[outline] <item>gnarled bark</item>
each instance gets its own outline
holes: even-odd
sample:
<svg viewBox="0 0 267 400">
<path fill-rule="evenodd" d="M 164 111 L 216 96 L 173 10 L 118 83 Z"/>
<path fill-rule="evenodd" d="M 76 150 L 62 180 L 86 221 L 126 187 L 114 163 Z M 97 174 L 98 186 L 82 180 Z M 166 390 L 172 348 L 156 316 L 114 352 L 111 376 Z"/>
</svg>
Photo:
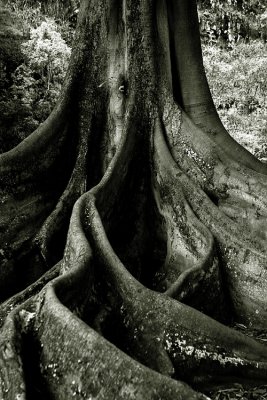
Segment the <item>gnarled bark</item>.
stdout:
<svg viewBox="0 0 267 400">
<path fill-rule="evenodd" d="M 3 399 L 43 398 L 152 399 L 205 399 L 205 395 L 194 391 L 216 382 L 266 382 L 267 358 L 266 346 L 228 327 L 235 321 L 266 330 L 267 302 L 266 236 L 264 226 L 266 215 L 266 167 L 234 141 L 221 125 L 210 95 L 203 68 L 194 0 L 136 0 L 106 1 L 84 0 L 81 7 L 73 53 L 61 98 L 48 120 L 16 148 L 0 156 L 1 222 L 1 280 L 0 392 Z"/>
</svg>

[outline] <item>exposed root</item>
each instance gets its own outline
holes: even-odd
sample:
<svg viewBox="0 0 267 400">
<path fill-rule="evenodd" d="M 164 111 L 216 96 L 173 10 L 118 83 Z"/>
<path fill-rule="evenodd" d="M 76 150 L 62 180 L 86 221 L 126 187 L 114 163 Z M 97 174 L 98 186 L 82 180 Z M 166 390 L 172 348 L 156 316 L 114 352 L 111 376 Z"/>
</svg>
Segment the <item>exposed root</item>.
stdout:
<svg viewBox="0 0 267 400">
<path fill-rule="evenodd" d="M 222 295 L 221 280 L 218 267 L 218 261 L 215 250 L 215 245 L 212 234 L 196 217 L 184 197 L 181 187 L 169 172 L 168 164 L 169 160 L 161 154 L 155 150 L 153 154 L 154 158 L 153 172 L 154 176 L 154 191 L 159 209 L 164 218 L 167 232 L 167 255 L 164 265 L 157 273 L 157 279 L 160 283 L 154 287 L 163 290 L 169 295 L 188 304 L 188 299 L 194 298 L 195 292 L 200 289 L 200 293 L 198 293 L 198 303 L 195 307 L 207 313 L 212 312 L 212 307 L 216 308 L 216 316 L 223 313 L 222 306 Z M 216 307 L 214 303 L 216 298 Z"/>
<path fill-rule="evenodd" d="M 174 96 L 180 105 L 194 123 L 217 143 L 218 146 L 231 158 L 239 163 L 239 164 L 266 175 L 267 170 L 265 165 L 258 160 L 231 137 L 224 127 L 219 117 L 214 104 L 208 84 L 203 64 L 198 22 L 196 2 L 192 2 L 185 0 L 177 2 L 173 0 L 166 0 L 169 18 L 169 27 L 172 40 L 170 44 L 172 52 L 173 90 Z"/>
<path fill-rule="evenodd" d="M 94 199 L 88 195 L 86 200 L 88 212 L 90 216 L 90 226 L 92 245 L 100 261 L 111 291 L 112 291 L 115 301 L 113 310 L 120 322 L 120 329 L 126 343 L 126 349 L 133 357 L 150 367 L 154 369 L 160 368 L 161 373 L 168 374 L 172 371 L 165 362 L 160 365 L 155 361 L 162 358 L 165 350 L 171 359 L 176 372 L 176 376 L 180 378 L 195 381 L 207 379 L 207 374 L 230 377 L 232 374 L 242 376 L 246 375 L 252 378 L 257 376 L 263 380 L 266 373 L 267 364 L 266 347 L 241 335 L 237 336 L 235 332 L 204 315 L 161 294 L 156 293 L 145 288 L 129 274 L 112 250 L 107 239 L 94 203 Z M 201 363 L 201 370 L 196 370 L 197 363 Z"/>
<path fill-rule="evenodd" d="M 261 219 L 266 217 L 267 211 L 267 182 L 265 176 L 258 173 L 245 167 L 241 167 L 236 161 L 231 160 L 227 154 L 202 130 L 195 126 L 185 113 L 181 111 L 178 105 L 176 105 L 172 99 L 168 99 L 166 103 L 163 115 L 163 119 L 166 131 L 166 135 L 171 152 L 175 160 L 183 171 L 185 171 L 190 178 L 204 189 L 206 193 L 212 196 L 220 207 L 221 206 L 225 213 L 236 220 L 240 223 L 244 222 L 244 212 L 246 219 L 246 224 L 247 228 L 258 232 L 259 237 L 265 234 L 266 228 L 262 234 L 262 228 Z"/>
<path fill-rule="evenodd" d="M 163 159 L 167 159 L 166 168 L 168 167 L 168 174 L 172 176 L 177 185 L 182 185 L 183 192 L 191 207 L 198 218 L 211 232 L 215 237 L 217 242 L 224 273 L 226 276 L 227 285 L 236 314 L 240 319 L 247 323 L 253 323 L 259 327 L 266 327 L 266 307 L 265 302 L 267 286 L 266 285 L 266 250 L 263 242 L 252 236 L 250 232 L 244 231 L 241 226 L 225 216 L 210 200 L 200 187 L 192 182 L 185 173 L 182 172 L 172 158 L 165 142 L 162 130 L 158 123 L 155 136 L 155 150 Z"/>
</svg>

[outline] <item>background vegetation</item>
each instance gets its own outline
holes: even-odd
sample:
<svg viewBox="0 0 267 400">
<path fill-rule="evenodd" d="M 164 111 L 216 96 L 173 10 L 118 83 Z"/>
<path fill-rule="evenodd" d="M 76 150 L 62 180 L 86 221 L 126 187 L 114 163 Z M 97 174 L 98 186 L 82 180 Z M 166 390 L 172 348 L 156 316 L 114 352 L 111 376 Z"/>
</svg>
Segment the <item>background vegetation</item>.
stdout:
<svg viewBox="0 0 267 400">
<path fill-rule="evenodd" d="M 267 161 L 267 100 L 266 96 L 267 90 L 267 10 L 265 1 L 253 0 L 202 0 L 198 2 L 204 63 L 214 100 L 221 118 L 228 131 L 245 147 L 263 161 Z"/>
<path fill-rule="evenodd" d="M 267 89 L 267 62 L 266 45 L 260 41 L 252 41 L 248 44 L 240 43 L 234 47 L 231 51 L 217 46 L 209 45 L 203 46 L 204 63 L 214 100 L 223 123 L 232 135 L 260 159 L 265 159 L 267 155 L 267 101 L 266 97 Z"/>
<path fill-rule="evenodd" d="M 71 2 L 68 8 L 65 2 L 39 2 L 27 0 L 1 0 L 0 5 L 0 22 L 3 21 L 0 31 L 0 152 L 6 151 L 13 147 L 26 137 L 42 122 L 46 119 L 57 101 L 68 65 L 71 49 L 71 44 L 74 32 L 77 10 Z"/>
</svg>

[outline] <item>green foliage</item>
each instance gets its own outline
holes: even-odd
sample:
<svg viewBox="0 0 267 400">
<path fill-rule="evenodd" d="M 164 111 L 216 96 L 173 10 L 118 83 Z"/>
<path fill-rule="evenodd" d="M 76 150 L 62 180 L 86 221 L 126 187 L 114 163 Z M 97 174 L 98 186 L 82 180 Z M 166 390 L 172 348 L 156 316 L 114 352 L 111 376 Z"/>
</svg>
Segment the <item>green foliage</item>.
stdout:
<svg viewBox="0 0 267 400">
<path fill-rule="evenodd" d="M 232 48 L 234 44 L 241 41 L 246 42 L 250 40 L 258 39 L 267 40 L 267 14 L 265 1 L 261 0 L 198 0 L 199 10 L 199 15 L 202 40 L 207 44 L 212 44 L 219 43 L 220 45 Z"/>
<path fill-rule="evenodd" d="M 17 66 L 23 61 L 23 57 L 20 48 L 21 44 L 23 40 L 23 25 L 15 18 L 13 18 L 12 14 L 8 10 L 0 8 L 0 89 L 3 90 L 8 85 L 10 78 L 10 73 L 14 71 Z"/>
<path fill-rule="evenodd" d="M 233 137 L 259 158 L 266 159 L 267 155 L 267 143 L 266 139 L 267 133 L 267 102 L 266 97 L 267 85 L 266 81 L 267 71 L 266 43 L 267 37 L 267 14 L 265 0 L 198 0 L 201 35 L 205 67 L 215 103 L 223 123 Z"/>
<path fill-rule="evenodd" d="M 2 121 L 0 126 L 0 130 L 2 130 L 1 138 L 5 138 L 0 145 L 3 151 L 16 144 L 30 134 L 40 123 L 46 119 L 57 101 L 68 64 L 71 50 L 62 38 L 55 23 L 51 20 L 47 19 L 39 27 L 31 29 L 29 40 L 23 43 L 21 47 L 21 51 L 24 57 L 24 61 L 15 71 L 12 75 L 12 85 L 2 93 L 0 101 L 0 112 L 2 115 Z"/>
<path fill-rule="evenodd" d="M 21 50 L 25 58 L 25 66 L 27 71 L 26 75 L 38 76 L 45 80 L 48 90 L 51 83 L 57 84 L 56 83 L 62 80 L 69 62 L 70 52 L 70 47 L 67 46 L 57 29 L 55 22 L 47 19 L 46 21 L 41 23 L 39 27 L 31 30 L 30 39 L 21 45 Z"/>
<path fill-rule="evenodd" d="M 4 0 L 4 3 L 7 8 L 18 18 L 25 23 L 26 28 L 27 26 L 28 32 L 30 27 L 37 27 L 41 22 L 43 18 L 41 11 L 40 3 L 36 2 L 35 6 L 30 7 L 27 1 L 28 0 L 20 0 L 14 1 L 8 0 Z"/>
<path fill-rule="evenodd" d="M 244 44 L 240 44 L 235 46 L 232 51 L 226 50 L 215 46 L 203 45 L 203 53 L 204 63 L 208 79 L 216 106 L 223 122 L 226 127 L 233 136 L 253 153 L 260 158 L 265 158 L 267 154 L 267 101 L 266 97 L 267 85 L 266 79 L 267 73 L 267 57 L 264 43 L 255 40 L 248 45 Z"/>
<path fill-rule="evenodd" d="M 63 20 L 62 19 L 62 15 L 65 20 L 68 20 L 75 24 L 77 15 L 80 7 L 80 0 L 43 0 L 41 4 L 42 6 L 42 11 L 47 15 L 52 15 L 57 19 Z"/>
<path fill-rule="evenodd" d="M 39 27 L 41 23 L 45 21 L 47 17 L 53 19 L 57 24 L 58 31 L 69 46 L 71 43 L 74 35 L 75 21 L 71 17 L 69 8 L 64 0 L 57 0 L 53 1 L 48 0 L 44 1 L 28 0 L 0 0 L 13 14 L 23 22 L 27 33 L 29 33 L 30 29 Z M 68 0 L 67 3 L 71 1 L 72 2 L 74 0 Z M 75 12 L 78 10 L 75 7 Z"/>
</svg>

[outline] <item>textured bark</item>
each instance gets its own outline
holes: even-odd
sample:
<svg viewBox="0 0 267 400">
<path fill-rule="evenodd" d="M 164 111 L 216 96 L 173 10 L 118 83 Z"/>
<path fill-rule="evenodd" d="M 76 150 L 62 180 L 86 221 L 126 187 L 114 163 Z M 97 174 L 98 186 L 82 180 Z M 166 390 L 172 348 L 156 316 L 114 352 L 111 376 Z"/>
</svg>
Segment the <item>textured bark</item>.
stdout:
<svg viewBox="0 0 267 400">
<path fill-rule="evenodd" d="M 70 398 L 121 399 L 204 399 L 205 386 L 225 382 L 266 383 L 267 363 L 266 346 L 229 327 L 236 321 L 266 331 L 267 302 L 266 233 L 267 192 L 266 167 L 234 141 L 222 126 L 213 104 L 203 68 L 195 0 L 100 0 L 84 0 L 81 7 L 72 58 L 60 100 L 47 121 L 14 149 L 0 156 L 1 265 L 0 270 L 1 297 L 0 372 L 0 399 L 66 399 Z"/>
</svg>

